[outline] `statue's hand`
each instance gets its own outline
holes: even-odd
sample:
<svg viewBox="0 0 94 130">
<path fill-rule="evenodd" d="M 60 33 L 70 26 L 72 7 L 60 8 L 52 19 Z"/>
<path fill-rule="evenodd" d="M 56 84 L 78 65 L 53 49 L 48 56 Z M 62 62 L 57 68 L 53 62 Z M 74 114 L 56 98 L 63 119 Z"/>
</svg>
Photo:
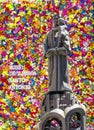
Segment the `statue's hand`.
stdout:
<svg viewBox="0 0 94 130">
<path fill-rule="evenodd" d="M 57 48 L 57 53 L 61 55 L 68 55 L 68 53 L 65 47 L 59 47 L 61 48 Z"/>
<path fill-rule="evenodd" d="M 49 57 L 53 55 L 53 53 L 52 49 L 49 49 L 47 53 L 46 52 L 46 57 Z"/>
<path fill-rule="evenodd" d="M 46 54 L 46 57 L 49 57 L 53 55 L 57 54 L 57 49 L 55 48 L 51 48 L 51 50 L 50 48 Z"/>
<path fill-rule="evenodd" d="M 54 55 L 56 53 L 57 49 L 58 48 L 52 48 L 47 51 L 50 53 L 52 52 Z"/>
<path fill-rule="evenodd" d="M 53 55 L 53 52 L 49 52 L 49 50 L 46 54 L 46 57 L 49 57 Z"/>
</svg>

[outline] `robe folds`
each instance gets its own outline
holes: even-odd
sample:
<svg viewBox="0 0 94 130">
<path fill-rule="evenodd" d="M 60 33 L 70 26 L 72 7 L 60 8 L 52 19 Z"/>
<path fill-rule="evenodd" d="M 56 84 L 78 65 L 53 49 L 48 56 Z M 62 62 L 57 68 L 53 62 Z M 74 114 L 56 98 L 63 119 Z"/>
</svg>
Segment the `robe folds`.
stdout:
<svg viewBox="0 0 94 130">
<path fill-rule="evenodd" d="M 44 56 L 48 58 L 48 68 L 49 84 L 49 91 L 56 92 L 60 92 L 68 90 L 71 91 L 70 83 L 69 79 L 68 62 L 67 57 L 69 53 L 70 49 L 70 41 L 68 36 L 66 32 L 68 31 L 66 31 L 64 35 L 62 41 L 64 41 L 61 47 L 59 44 L 60 40 L 60 32 L 56 29 L 57 30 L 52 29 L 47 35 L 47 36 L 44 43 L 44 49 L 45 53 Z M 65 35 L 66 38 L 64 38 Z M 63 45 L 66 44 L 66 46 Z"/>
</svg>

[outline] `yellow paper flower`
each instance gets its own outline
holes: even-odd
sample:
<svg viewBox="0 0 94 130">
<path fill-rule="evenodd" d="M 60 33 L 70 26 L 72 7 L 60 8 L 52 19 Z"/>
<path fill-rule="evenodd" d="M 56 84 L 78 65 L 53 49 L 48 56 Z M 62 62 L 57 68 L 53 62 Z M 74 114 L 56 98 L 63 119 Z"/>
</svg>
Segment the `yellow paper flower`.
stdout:
<svg viewBox="0 0 94 130">
<path fill-rule="evenodd" d="M 1 35 L 0 36 L 0 41 L 7 39 L 6 38 L 5 36 Z"/>
<path fill-rule="evenodd" d="M 8 4 L 7 2 L 6 7 L 9 8 L 11 10 L 15 9 L 13 8 L 13 4 L 11 3 Z"/>
<path fill-rule="evenodd" d="M 31 10 L 30 9 L 27 13 L 27 15 L 31 16 L 32 12 L 31 14 Z"/>
<path fill-rule="evenodd" d="M 15 23 L 9 23 L 8 26 L 10 28 L 14 28 L 18 25 Z"/>
<path fill-rule="evenodd" d="M 81 21 L 79 22 L 86 22 L 87 21 L 87 17 L 83 17 Z"/>
<path fill-rule="evenodd" d="M 20 19 L 20 17 L 16 17 L 15 20 L 15 25 Z"/>
<path fill-rule="evenodd" d="M 21 17 L 25 16 L 25 12 L 21 12 L 20 11 L 19 16 L 23 16 Z"/>
<path fill-rule="evenodd" d="M 6 70 L 5 69 L 2 73 L 3 76 L 8 76 L 8 71 Z"/>
<path fill-rule="evenodd" d="M 24 99 L 24 101 L 28 101 L 28 97 L 27 95 Z"/>
</svg>

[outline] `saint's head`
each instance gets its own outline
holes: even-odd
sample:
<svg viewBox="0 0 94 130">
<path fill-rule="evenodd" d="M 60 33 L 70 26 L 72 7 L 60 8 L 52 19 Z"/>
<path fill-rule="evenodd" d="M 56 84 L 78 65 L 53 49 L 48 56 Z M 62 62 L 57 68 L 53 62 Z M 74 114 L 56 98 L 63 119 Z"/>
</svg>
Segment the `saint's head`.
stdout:
<svg viewBox="0 0 94 130">
<path fill-rule="evenodd" d="M 57 14 L 56 13 L 53 17 L 54 27 L 60 26 L 61 25 L 65 25 L 64 19 L 62 18 Z"/>
<path fill-rule="evenodd" d="M 56 13 L 53 17 L 54 27 L 57 27 L 58 25 L 58 19 L 61 17 L 57 14 Z"/>
</svg>

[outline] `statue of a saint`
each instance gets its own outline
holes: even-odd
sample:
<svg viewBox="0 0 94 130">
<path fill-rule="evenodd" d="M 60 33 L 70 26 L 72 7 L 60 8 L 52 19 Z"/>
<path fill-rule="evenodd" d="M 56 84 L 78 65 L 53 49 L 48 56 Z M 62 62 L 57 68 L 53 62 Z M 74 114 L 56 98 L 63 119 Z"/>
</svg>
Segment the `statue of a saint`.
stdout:
<svg viewBox="0 0 94 130">
<path fill-rule="evenodd" d="M 49 92 L 60 92 L 64 91 L 68 90 L 66 91 L 71 91 L 70 83 L 69 79 L 68 64 L 67 56 L 69 55 L 71 51 L 70 46 L 70 40 L 68 35 L 69 35 L 68 31 L 67 30 L 67 26 L 66 26 L 64 21 L 63 18 L 60 18 L 59 15 L 54 15 L 53 20 L 54 22 L 54 26 L 50 32 L 48 33 L 44 44 L 45 56 L 46 57 L 48 58 L 48 67 L 49 83 Z"/>
</svg>

